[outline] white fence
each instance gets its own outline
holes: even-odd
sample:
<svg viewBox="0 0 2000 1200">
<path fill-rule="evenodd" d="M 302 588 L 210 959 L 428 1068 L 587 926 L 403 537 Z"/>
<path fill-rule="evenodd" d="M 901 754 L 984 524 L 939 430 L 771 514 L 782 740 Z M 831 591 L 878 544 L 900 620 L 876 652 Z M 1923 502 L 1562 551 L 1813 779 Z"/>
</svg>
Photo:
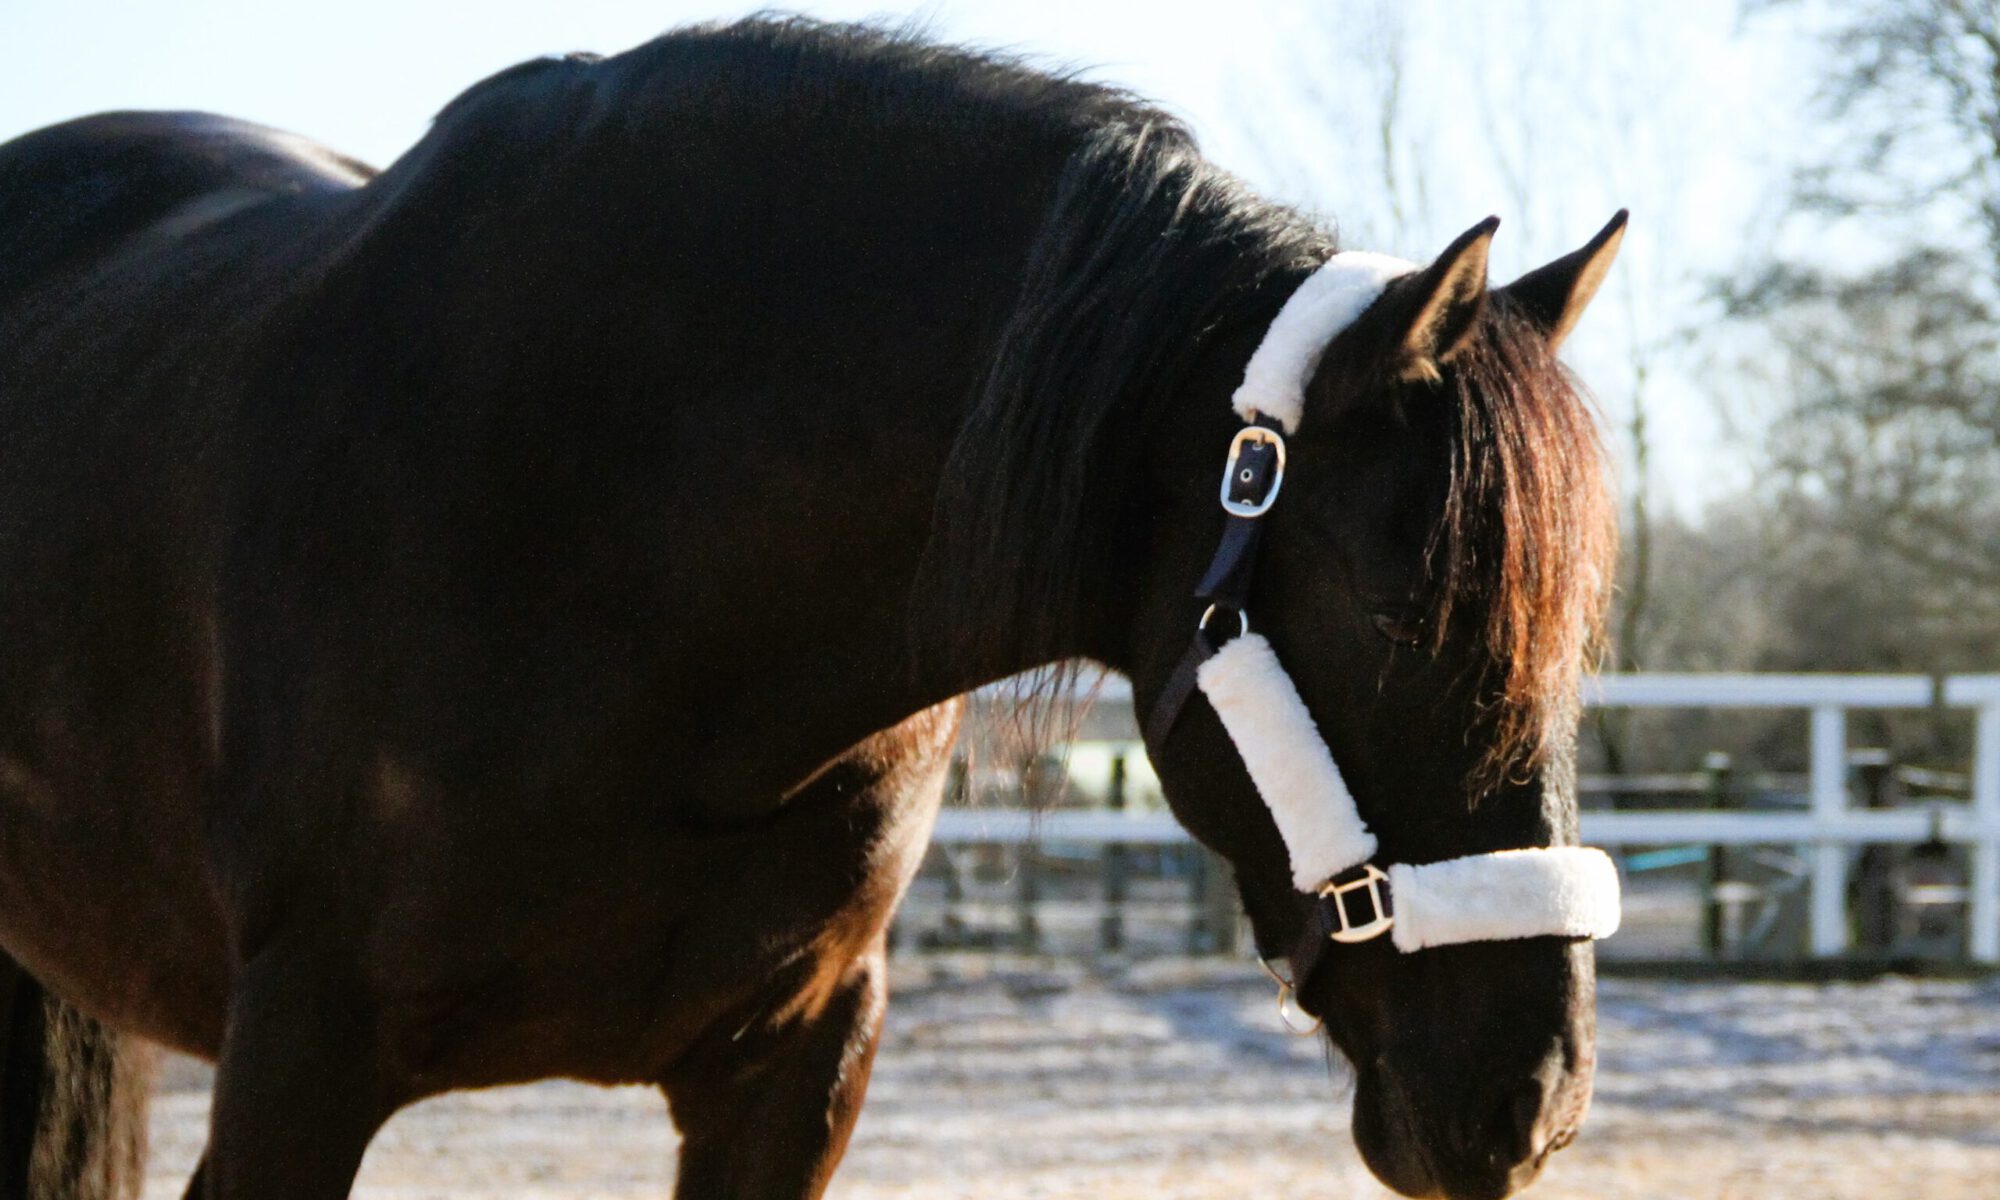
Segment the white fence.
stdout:
<svg viewBox="0 0 2000 1200">
<path fill-rule="evenodd" d="M 1646 811 L 1584 813 L 1581 835 L 1589 844 L 1616 847 L 1686 843 L 1721 845 L 1795 843 L 1809 848 L 1809 949 L 1815 957 L 1835 957 L 1848 951 L 1847 884 L 1851 849 L 1869 844 L 1914 844 L 1936 839 L 1966 846 L 1970 851 L 1969 952 L 1975 962 L 2000 965 L 2000 675 L 1953 676 L 1941 680 L 1915 675 L 1633 674 L 1599 677 L 1587 688 L 1587 704 L 1640 709 L 1794 709 L 1810 713 L 1809 808 L 1802 812 Z M 1975 732 L 1970 804 L 1884 811 L 1853 808 L 1847 781 L 1847 714 L 1856 711 L 1929 708 L 1935 706 L 1972 711 Z M 1163 844 L 1186 842 L 1186 834 L 1165 814 L 1057 810 L 1034 815 L 1016 809 L 947 809 L 941 816 L 936 837 L 945 842 L 1016 843 L 1034 840 L 1092 843 Z M 1126 727 L 1135 742 L 1129 687 L 1113 679 L 1099 693 L 1091 725 L 1101 732 Z"/>
</svg>

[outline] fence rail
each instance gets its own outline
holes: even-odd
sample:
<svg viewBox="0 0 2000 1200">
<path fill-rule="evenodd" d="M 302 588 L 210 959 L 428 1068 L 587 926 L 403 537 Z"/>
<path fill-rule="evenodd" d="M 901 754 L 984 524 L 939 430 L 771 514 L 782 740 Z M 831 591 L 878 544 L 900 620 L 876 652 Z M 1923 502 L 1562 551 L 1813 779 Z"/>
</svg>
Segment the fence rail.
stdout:
<svg viewBox="0 0 2000 1200">
<path fill-rule="evenodd" d="M 1968 951 L 1974 962 L 2000 965 L 2000 674 L 1959 676 L 1795 674 L 1648 674 L 1605 675 L 1589 682 L 1584 699 L 1592 706 L 1643 709 L 1794 709 L 1809 712 L 1808 808 L 1797 812 L 1728 812 L 1703 809 L 1583 813 L 1582 836 L 1589 843 L 1617 848 L 1682 843 L 1725 845 L 1788 843 L 1805 847 L 1809 864 L 1807 944 L 1813 957 L 1836 957 L 1850 950 L 1847 903 L 1850 865 L 1855 847 L 1940 842 L 1965 846 L 1969 852 Z M 1972 711 L 1975 733 L 1969 804 L 1938 802 L 1886 811 L 1854 809 L 1849 789 L 1847 732 L 1849 712 L 1934 707 Z M 1110 845 L 1172 845 L 1189 840 L 1166 814 L 1071 810 L 1030 813 L 1017 808 L 948 808 L 940 817 L 936 838 L 943 843 L 1020 844 L 1039 841 Z M 1130 731 L 1122 740 L 1138 741 L 1129 686 L 1110 678 L 1095 692 L 1093 729 Z"/>
</svg>

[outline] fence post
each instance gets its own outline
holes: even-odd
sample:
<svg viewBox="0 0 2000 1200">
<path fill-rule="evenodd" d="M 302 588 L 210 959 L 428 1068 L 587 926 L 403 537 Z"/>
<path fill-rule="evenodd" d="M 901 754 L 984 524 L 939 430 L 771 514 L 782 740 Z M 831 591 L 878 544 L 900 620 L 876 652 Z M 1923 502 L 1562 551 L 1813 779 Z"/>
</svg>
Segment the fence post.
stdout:
<svg viewBox="0 0 2000 1200">
<path fill-rule="evenodd" d="M 1041 943 L 1037 908 L 1041 897 L 1039 872 L 1040 858 L 1034 843 L 1025 841 L 1017 848 L 1016 873 L 1016 949 L 1023 954 L 1039 954 Z"/>
<path fill-rule="evenodd" d="M 1209 851 L 1198 843 L 1191 842 L 1181 851 L 1187 874 L 1188 899 L 1191 917 L 1185 927 L 1184 952 L 1191 956 L 1203 954 L 1207 947 L 1206 931 L 1208 873 L 1210 868 Z"/>
<path fill-rule="evenodd" d="M 1203 851 L 1209 860 L 1204 898 L 1206 923 L 1209 930 L 1209 949 L 1212 954 L 1233 957 L 1239 952 L 1238 923 L 1239 904 L 1232 866 L 1220 856 L 1208 851 Z"/>
<path fill-rule="evenodd" d="M 1721 958 L 1724 947 L 1724 910 L 1717 887 L 1727 879 L 1727 847 L 1718 844 L 1707 847 L 1700 875 L 1703 919 L 1701 928 L 1704 956 L 1710 959 Z M 1709 806 L 1718 811 L 1731 808 L 1734 798 L 1730 784 L 1731 758 L 1726 752 L 1712 751 L 1703 758 L 1703 769 L 1706 776 Z"/>
<path fill-rule="evenodd" d="M 1812 957 L 1827 958 L 1842 956 L 1849 946 L 1846 886 L 1848 851 L 1841 843 L 1823 840 L 1813 843 L 1811 850 L 1809 947 Z M 1811 811 L 1816 823 L 1837 822 L 1848 808 L 1845 710 L 1836 704 L 1820 704 L 1811 709 L 1810 786 Z"/>
<path fill-rule="evenodd" d="M 1039 954 L 1042 948 L 1041 933 L 1037 910 L 1042 897 L 1040 870 L 1042 865 L 1038 839 L 1030 838 L 1016 846 L 1015 878 L 1016 884 L 1016 949 L 1023 954 Z M 1063 783 L 1063 766 L 1043 753 L 1026 758 L 1020 770 L 1022 796 L 1029 808 L 1041 810 L 1052 800 Z"/>
<path fill-rule="evenodd" d="M 1972 797 L 1978 836 L 1972 855 L 1969 944 L 1972 959 L 1985 964 L 2000 964 L 2000 696 L 1988 696 L 1975 712 L 1975 752 Z"/>
<path fill-rule="evenodd" d="M 946 868 L 944 894 L 944 909 L 940 923 L 940 939 L 948 946 L 962 946 L 965 941 L 966 925 L 962 908 L 966 899 L 963 879 L 960 873 L 961 865 L 946 846 L 939 845 L 934 848 L 943 856 Z M 962 753 L 950 763 L 945 804 L 962 806 L 968 802 L 970 789 L 970 767 Z"/>
<path fill-rule="evenodd" d="M 1849 891 L 1853 948 L 1865 956 L 1882 957 L 1893 953 L 1902 939 L 1904 907 L 1899 881 L 1910 857 L 1909 848 L 1876 843 L 1863 846 L 1850 859 Z M 1872 810 L 1894 809 L 1900 797 L 1893 758 L 1887 748 L 1865 748 L 1852 751 L 1848 758 L 1861 808 Z"/>
<path fill-rule="evenodd" d="M 1102 850 L 1101 861 L 1104 912 L 1100 922 L 1100 946 L 1104 953 L 1120 953 L 1125 946 L 1123 906 L 1128 893 L 1128 864 L 1126 848 L 1122 842 L 1108 842 Z M 1110 810 L 1124 812 L 1127 805 L 1127 759 L 1124 751 L 1113 756 L 1106 800 Z"/>
</svg>

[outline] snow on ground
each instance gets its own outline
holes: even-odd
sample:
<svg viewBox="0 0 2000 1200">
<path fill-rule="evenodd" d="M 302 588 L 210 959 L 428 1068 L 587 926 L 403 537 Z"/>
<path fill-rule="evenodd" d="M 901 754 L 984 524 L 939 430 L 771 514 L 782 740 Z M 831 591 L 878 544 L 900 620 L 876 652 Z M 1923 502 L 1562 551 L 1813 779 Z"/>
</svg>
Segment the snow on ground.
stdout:
<svg viewBox="0 0 2000 1200">
<path fill-rule="evenodd" d="M 1161 962 L 1118 972 L 917 960 L 901 969 L 886 1040 L 857 1136 L 830 1196 L 841 1200 L 1081 1200 L 1388 1196 L 1365 1172 L 1346 1132 L 1347 1089 L 1313 1040 L 1289 1037 L 1276 1027 L 1269 986 L 1251 967 Z M 1898 1197 L 1945 1200 L 2000 1197 L 2000 982 L 1887 979 L 1850 985 L 1607 980 L 1601 985 L 1599 1096 L 1584 1135 L 1528 1195 L 1549 1200 Z M 356 1194 L 371 1200 L 441 1200 L 503 1195 L 541 1200 L 666 1196 L 674 1142 L 656 1093 L 553 1083 L 442 1098 L 400 1114 L 372 1147 Z M 205 1070 L 182 1062 L 167 1071 L 155 1113 L 155 1152 L 147 1200 L 174 1200 L 198 1150 L 207 1103 Z"/>
</svg>

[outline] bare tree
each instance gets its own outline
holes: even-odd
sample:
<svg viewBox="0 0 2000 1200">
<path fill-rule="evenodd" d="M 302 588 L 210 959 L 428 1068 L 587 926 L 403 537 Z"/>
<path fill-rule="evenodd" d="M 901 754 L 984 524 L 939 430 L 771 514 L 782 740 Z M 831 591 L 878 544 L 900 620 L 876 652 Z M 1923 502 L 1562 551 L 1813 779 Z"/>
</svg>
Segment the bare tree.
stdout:
<svg viewBox="0 0 2000 1200">
<path fill-rule="evenodd" d="M 1856 218 L 1879 232 L 1890 218 L 1899 219 L 1910 242 L 1967 249 L 1983 244 L 1989 268 L 2000 264 L 2000 7 L 1988 0 L 1858 0 L 1835 10 L 1837 23 L 1823 33 L 1827 71 L 1817 99 L 1830 135 L 1800 169 L 1794 198 L 1802 210 L 1830 218 Z M 1758 0 L 1752 12 L 1786 6 L 1797 0 Z"/>
<path fill-rule="evenodd" d="M 1762 331 L 1767 374 L 1788 397 L 1771 429 L 1770 450 L 1789 502 L 1824 510 L 1851 543 L 1884 564 L 1873 585 L 1894 592 L 1909 624 L 1927 629 L 1938 643 L 1906 665 L 1992 666 L 1964 660 L 1966 650 L 1991 645 L 2000 626 L 2000 175 L 2000 6 L 1974 0 L 1874 0 L 1847 7 L 1823 36 L 1826 75 L 1816 105 L 1833 134 L 1810 145 L 1814 159 L 1799 166 L 1793 196 L 1794 253 L 1765 263 L 1723 289 L 1730 314 Z"/>
<path fill-rule="evenodd" d="M 1687 332 L 1667 311 L 1668 297 L 1698 295 L 1703 275 L 1681 256 L 1654 253 L 1652 247 L 1681 244 L 1689 166 L 1704 150 L 1698 123 L 1662 100 L 1688 96 L 1676 65 L 1677 15 L 1644 5 L 1589 9 L 1530 0 L 1502 0 L 1476 5 L 1335 0 L 1315 6 L 1316 21 L 1297 43 L 1299 94 L 1328 150 L 1312 157 L 1331 165 L 1309 190 L 1332 197 L 1347 238 L 1421 253 L 1488 211 L 1502 212 L 1508 224 L 1503 251 L 1518 254 L 1524 265 L 1560 253 L 1615 206 L 1637 205 L 1634 234 L 1593 319 L 1591 342 L 1620 348 L 1595 355 L 1592 377 L 1615 420 L 1625 493 L 1624 545 L 1608 666 L 1625 669 L 1648 663 L 1655 512 L 1652 409 L 1661 368 L 1687 356 Z M 1613 766 L 1622 758 L 1622 713 L 1603 713 L 1595 726 Z"/>
</svg>

